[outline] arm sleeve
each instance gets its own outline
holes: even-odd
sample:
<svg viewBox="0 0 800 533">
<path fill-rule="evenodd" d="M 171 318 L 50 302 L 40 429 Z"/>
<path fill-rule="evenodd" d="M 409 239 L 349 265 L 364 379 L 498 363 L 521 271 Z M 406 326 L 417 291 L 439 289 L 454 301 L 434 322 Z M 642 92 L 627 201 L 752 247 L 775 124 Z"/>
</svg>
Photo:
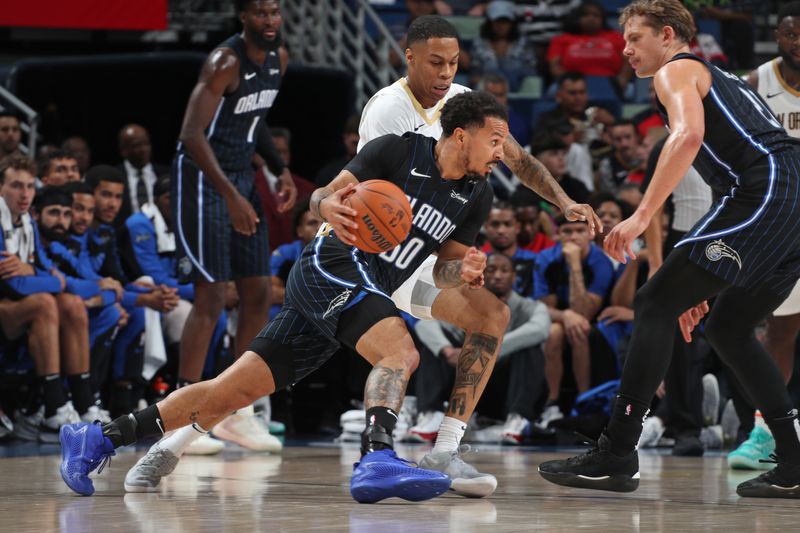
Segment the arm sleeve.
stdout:
<svg viewBox="0 0 800 533">
<path fill-rule="evenodd" d="M 458 224 L 456 228 L 448 239 L 458 242 L 467 246 L 474 246 L 478 235 L 483 224 L 487 218 L 490 211 L 494 197 L 492 187 L 486 182 L 484 188 L 479 199 L 471 206 L 470 211 L 463 222 Z"/>
<path fill-rule="evenodd" d="M 550 286 L 546 276 L 546 271 L 551 262 L 550 260 L 543 257 L 543 254 L 540 254 L 535 267 L 534 274 L 534 290 L 533 299 L 538 300 L 555 292 Z"/>
<path fill-rule="evenodd" d="M 152 277 L 155 284 L 164 285 L 181 290 L 177 280 L 166 270 L 159 257 L 157 249 L 156 234 L 149 220 L 137 216 L 129 218 L 126 222 L 135 259 L 143 275 Z"/>
<path fill-rule="evenodd" d="M 282 173 L 286 166 L 282 158 L 278 153 L 273 141 L 269 128 L 265 121 L 262 121 L 256 137 L 256 151 L 265 161 L 268 168 L 274 175 L 278 176 Z"/>
<path fill-rule="evenodd" d="M 498 356 L 502 358 L 510 354 L 519 350 L 535 346 L 544 342 L 548 338 L 551 322 L 547 308 L 543 303 L 533 301 L 528 299 L 524 299 L 518 311 L 528 316 L 528 320 L 523 323 L 518 327 L 506 333 Z"/>
<path fill-rule="evenodd" d="M 393 134 L 387 134 L 367 143 L 350 162 L 343 169 L 350 172 L 360 181 L 365 181 L 373 179 L 387 179 L 405 161 L 407 153 L 407 145 L 405 140 Z"/>
</svg>

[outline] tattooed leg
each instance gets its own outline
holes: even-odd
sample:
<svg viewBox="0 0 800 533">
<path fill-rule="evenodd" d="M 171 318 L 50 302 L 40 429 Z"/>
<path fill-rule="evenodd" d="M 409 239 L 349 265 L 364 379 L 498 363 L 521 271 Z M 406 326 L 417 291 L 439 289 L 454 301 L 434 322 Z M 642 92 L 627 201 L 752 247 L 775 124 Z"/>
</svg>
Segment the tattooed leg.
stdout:
<svg viewBox="0 0 800 533">
<path fill-rule="evenodd" d="M 365 409 L 381 406 L 392 409 L 395 413 L 399 413 L 411 372 L 402 359 L 398 360 L 394 358 L 383 358 L 371 371 L 366 382 L 364 400 Z"/>
<path fill-rule="evenodd" d="M 465 422 L 469 419 L 485 387 L 496 360 L 495 356 L 500 344 L 498 338 L 484 333 L 470 333 L 466 339 L 459 358 L 456 371 L 455 383 L 450 398 L 447 415 Z"/>
</svg>

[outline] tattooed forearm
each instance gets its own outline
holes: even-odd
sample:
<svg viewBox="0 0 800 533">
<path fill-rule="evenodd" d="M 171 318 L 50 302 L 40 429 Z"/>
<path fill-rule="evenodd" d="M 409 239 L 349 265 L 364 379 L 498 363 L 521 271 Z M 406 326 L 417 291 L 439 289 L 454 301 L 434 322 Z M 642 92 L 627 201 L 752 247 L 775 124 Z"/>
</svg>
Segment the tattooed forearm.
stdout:
<svg viewBox="0 0 800 533">
<path fill-rule="evenodd" d="M 492 336 L 481 333 L 473 333 L 467 337 L 458 360 L 455 382 L 448 408 L 448 415 L 455 416 L 466 416 L 474 408 L 479 396 L 479 392 L 483 389 L 494 365 L 494 356 L 498 348 L 499 342 L 497 337 Z M 472 405 L 468 410 L 468 404 Z"/>
<path fill-rule="evenodd" d="M 408 377 L 405 374 L 405 369 L 401 368 L 394 368 L 384 367 L 378 362 L 368 376 L 365 389 L 364 402 L 366 409 L 377 406 L 382 406 L 387 407 L 399 414 L 408 381 Z"/>
<path fill-rule="evenodd" d="M 562 208 L 572 202 L 555 179 L 544 165 L 522 148 L 513 137 L 508 137 L 504 145 L 505 163 L 520 180 L 526 186 L 548 201 Z"/>
<path fill-rule="evenodd" d="M 436 287 L 442 289 L 458 287 L 464 283 L 463 279 L 461 278 L 462 262 L 461 260 L 451 260 L 451 261 L 436 262 L 433 271 L 433 276 Z"/>
</svg>

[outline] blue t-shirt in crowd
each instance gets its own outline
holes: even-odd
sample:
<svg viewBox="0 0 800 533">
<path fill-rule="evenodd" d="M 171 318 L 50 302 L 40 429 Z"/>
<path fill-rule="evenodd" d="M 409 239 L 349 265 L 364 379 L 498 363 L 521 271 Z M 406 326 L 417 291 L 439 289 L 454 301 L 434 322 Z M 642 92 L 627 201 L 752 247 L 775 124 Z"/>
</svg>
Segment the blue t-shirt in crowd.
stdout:
<svg viewBox="0 0 800 533">
<path fill-rule="evenodd" d="M 562 246 L 560 242 L 555 246 L 541 251 L 538 255 L 535 273 L 535 282 L 534 299 L 540 299 L 553 293 L 557 296 L 557 309 L 565 309 L 569 308 L 569 274 L 568 267 L 562 253 Z M 614 273 L 612 263 L 599 247 L 591 243 L 589 255 L 582 261 L 584 282 L 588 292 L 595 294 L 605 300 L 613 285 Z"/>
</svg>

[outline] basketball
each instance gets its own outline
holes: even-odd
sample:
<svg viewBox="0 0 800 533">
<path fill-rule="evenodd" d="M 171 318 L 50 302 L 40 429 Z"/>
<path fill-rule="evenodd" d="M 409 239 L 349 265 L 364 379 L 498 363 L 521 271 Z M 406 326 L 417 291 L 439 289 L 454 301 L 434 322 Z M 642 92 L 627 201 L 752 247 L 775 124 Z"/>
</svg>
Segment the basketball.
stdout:
<svg viewBox="0 0 800 533">
<path fill-rule="evenodd" d="M 382 180 L 370 180 L 358 184 L 350 195 L 345 198 L 345 202 L 358 213 L 355 218 L 359 226 L 357 230 L 350 230 L 356 235 L 355 246 L 364 252 L 373 253 L 382 253 L 392 249 L 405 240 L 411 228 L 412 218 L 411 206 L 403 191 L 397 186 L 390 182 Z"/>
</svg>

